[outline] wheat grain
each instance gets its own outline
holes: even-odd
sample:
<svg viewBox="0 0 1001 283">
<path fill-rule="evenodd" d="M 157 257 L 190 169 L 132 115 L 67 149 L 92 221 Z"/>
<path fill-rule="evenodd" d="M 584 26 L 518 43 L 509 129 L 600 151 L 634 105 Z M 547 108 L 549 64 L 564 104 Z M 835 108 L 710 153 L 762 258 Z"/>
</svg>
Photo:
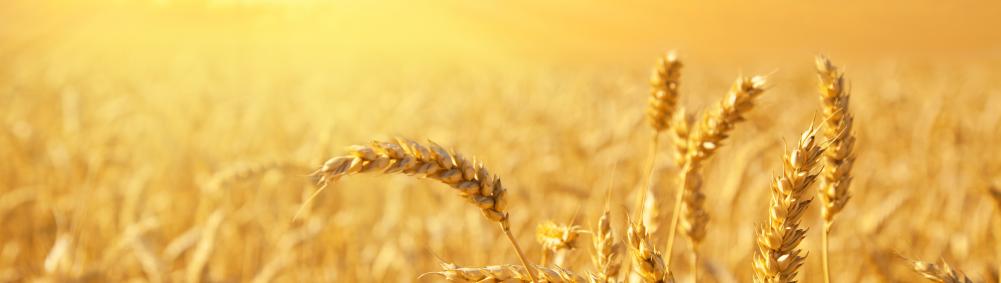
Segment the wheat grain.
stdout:
<svg viewBox="0 0 1001 283">
<path fill-rule="evenodd" d="M 972 283 L 973 281 L 960 272 L 951 268 L 945 261 L 942 261 L 941 266 L 931 263 L 919 261 L 911 261 L 912 268 L 927 279 L 934 282 L 945 283 Z"/>
<path fill-rule="evenodd" d="M 755 282 L 794 282 L 798 269 L 805 262 L 805 257 L 798 248 L 799 243 L 805 238 L 806 230 L 799 225 L 800 219 L 811 201 L 808 197 L 807 190 L 817 177 L 815 169 L 824 148 L 816 143 L 816 130 L 811 126 L 801 137 L 797 146 L 785 156 L 783 164 L 783 173 L 774 179 L 771 188 L 771 198 L 768 217 L 768 223 L 760 227 L 757 238 L 757 248 L 754 259 Z"/>
<path fill-rule="evenodd" d="M 816 66 L 820 83 L 820 91 L 825 123 L 824 136 L 827 141 L 828 146 L 824 153 L 824 167 L 818 193 L 821 203 L 821 212 L 824 222 L 824 227 L 822 233 L 822 260 L 824 279 L 826 283 L 831 283 L 830 274 L 828 238 L 834 222 L 834 218 L 843 208 L 851 196 L 848 191 L 852 179 L 850 174 L 855 158 L 853 150 L 855 139 L 853 131 L 853 117 L 849 110 L 850 97 L 846 87 L 843 73 L 827 58 L 819 56 L 816 59 Z"/>
</svg>

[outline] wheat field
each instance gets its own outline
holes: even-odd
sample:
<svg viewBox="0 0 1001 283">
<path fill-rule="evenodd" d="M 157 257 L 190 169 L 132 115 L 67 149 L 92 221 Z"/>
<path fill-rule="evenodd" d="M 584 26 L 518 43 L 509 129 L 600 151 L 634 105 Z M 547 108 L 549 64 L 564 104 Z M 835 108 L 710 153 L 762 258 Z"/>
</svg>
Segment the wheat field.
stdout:
<svg viewBox="0 0 1001 283">
<path fill-rule="evenodd" d="M 746 48 L 748 36 L 721 26 L 704 28 L 707 40 L 668 28 L 681 39 L 658 40 L 648 23 L 599 26 L 566 31 L 549 40 L 526 31 L 543 20 L 499 21 L 456 36 L 473 15 L 435 20 L 405 14 L 449 14 L 464 6 L 400 7 L 355 15 L 376 8 L 357 3 L 330 16 L 311 8 L 268 2 L 242 5 L 142 4 L 13 1 L 3 4 L 0 55 L 0 282 L 440 282 L 444 281 L 651 282 L 826 282 L 904 282 L 1001 282 L 1001 149 L 1001 44 L 984 39 L 997 31 L 971 30 L 946 36 L 955 46 L 938 43 L 907 49 L 919 36 L 901 32 L 899 45 L 886 44 L 887 50 L 910 50 L 896 57 L 858 47 L 873 36 L 831 35 L 831 44 L 775 50 L 793 39 Z M 432 37 L 425 29 L 455 29 Z M 475 11 L 514 9 L 492 4 Z M 985 13 L 969 9 L 970 24 Z M 814 62 L 819 54 L 831 60 L 830 65 Z M 570 8 L 570 14 L 601 11 Z M 844 33 L 865 32 L 848 24 Z M 552 21 L 584 21 L 570 16 Z M 395 19 L 415 26 L 387 24 Z M 591 42 L 577 50 L 572 43 Z"/>
</svg>

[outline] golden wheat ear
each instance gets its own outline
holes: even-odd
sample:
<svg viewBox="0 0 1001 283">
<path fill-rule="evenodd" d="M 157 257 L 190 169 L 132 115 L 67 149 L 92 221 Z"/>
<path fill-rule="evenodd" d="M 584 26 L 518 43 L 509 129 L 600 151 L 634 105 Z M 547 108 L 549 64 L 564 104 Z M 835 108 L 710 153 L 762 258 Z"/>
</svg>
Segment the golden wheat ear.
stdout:
<svg viewBox="0 0 1001 283">
<path fill-rule="evenodd" d="M 824 167 L 818 191 L 818 195 L 821 201 L 821 213 L 824 223 L 821 242 L 822 250 L 822 262 L 824 282 L 831 283 L 831 274 L 829 260 L 829 242 L 828 238 L 834 224 L 834 218 L 844 207 L 850 198 L 849 188 L 852 180 L 851 172 L 855 159 L 854 149 L 855 139 L 853 128 L 853 117 L 849 110 L 850 97 L 843 73 L 826 57 L 818 56 L 815 61 L 819 84 L 819 90 L 823 111 L 824 129 L 823 134 L 828 146 L 824 153 L 823 161 Z"/>
<path fill-rule="evenodd" d="M 485 217 L 500 224 L 501 228 L 511 243 L 530 276 L 534 279 L 534 270 L 528 268 L 529 264 L 511 232 L 507 209 L 506 190 L 497 176 L 491 174 L 482 163 L 471 161 L 455 151 L 450 151 L 431 141 L 423 144 L 404 138 L 399 138 L 389 141 L 374 141 L 367 145 L 356 145 L 351 147 L 346 155 L 332 158 L 325 162 L 313 175 L 317 177 L 321 190 L 329 184 L 344 176 L 360 173 L 380 173 L 384 174 L 401 173 L 436 180 L 453 188 L 457 194 L 479 208 Z"/>
<path fill-rule="evenodd" d="M 627 241 L 632 259 L 632 272 L 638 276 L 642 282 L 653 283 L 674 282 L 673 275 L 666 264 L 662 255 L 656 248 L 650 240 L 650 236 L 643 222 L 639 221 L 634 222 L 628 219 L 629 227 L 627 231 Z"/>
<path fill-rule="evenodd" d="M 691 117 L 681 113 L 676 118 L 674 136 L 676 141 L 675 152 L 685 151 L 680 155 L 679 188 L 676 193 L 674 211 L 670 225 L 666 251 L 668 266 L 671 262 L 677 230 L 680 226 L 693 248 L 691 254 L 693 261 L 698 261 L 698 247 L 706 235 L 707 226 L 710 217 L 705 208 L 705 196 L 702 190 L 701 170 L 703 163 L 711 157 L 728 137 L 730 133 L 749 111 L 753 109 L 755 99 L 765 92 L 767 80 L 763 75 L 752 77 L 739 77 L 722 101 L 702 114 L 701 118 L 693 124 Z M 693 263 L 693 274 L 697 274 L 697 263 Z"/>
<path fill-rule="evenodd" d="M 809 198 L 808 189 L 818 176 L 816 170 L 824 148 L 816 140 L 816 129 L 811 126 L 804 132 L 795 148 L 785 154 L 783 161 L 783 173 L 772 181 L 770 204 L 768 214 L 768 222 L 760 227 L 757 236 L 757 249 L 754 256 L 753 265 L 755 273 L 755 282 L 794 282 L 799 268 L 805 261 L 806 256 L 798 246 L 805 237 L 806 229 L 800 226 L 800 220 L 812 200 Z"/>
<path fill-rule="evenodd" d="M 621 265 L 620 250 L 620 245 L 616 240 L 613 231 L 611 221 L 611 215 L 606 202 L 606 208 L 598 220 L 597 228 L 593 229 L 592 237 L 593 247 L 592 261 L 596 271 L 592 277 L 593 281 L 600 282 L 614 282 L 618 276 Z"/>
</svg>

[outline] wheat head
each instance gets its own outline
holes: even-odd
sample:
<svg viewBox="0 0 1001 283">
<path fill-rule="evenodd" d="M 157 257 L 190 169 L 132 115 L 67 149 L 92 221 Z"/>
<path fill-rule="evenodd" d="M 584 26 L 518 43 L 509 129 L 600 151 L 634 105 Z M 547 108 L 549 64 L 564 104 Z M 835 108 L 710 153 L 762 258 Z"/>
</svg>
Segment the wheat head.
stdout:
<svg viewBox="0 0 1001 283">
<path fill-rule="evenodd" d="M 799 243 L 805 238 L 806 229 L 800 226 L 800 220 L 811 201 L 808 196 L 807 190 L 817 177 L 815 170 L 824 148 L 816 143 L 816 130 L 812 126 L 801 137 L 796 147 L 785 156 L 783 164 L 783 173 L 772 182 L 771 191 L 771 198 L 768 217 L 768 223 L 760 227 L 757 237 L 757 248 L 753 263 L 755 274 L 755 282 L 794 282 L 798 269 L 805 262 L 805 256 L 798 247 Z"/>
<path fill-rule="evenodd" d="M 670 51 L 664 56 L 659 58 L 651 75 L 650 82 L 651 91 L 648 106 L 647 114 L 648 120 L 652 128 L 657 132 L 661 132 L 667 129 L 670 125 L 670 120 L 676 107 L 679 94 L 680 70 L 683 64 L 678 60 L 677 55 L 674 51 Z"/>
<path fill-rule="evenodd" d="M 592 277 L 593 281 L 602 282 L 613 282 L 618 275 L 621 265 L 621 260 L 619 256 L 620 244 L 616 242 L 612 227 L 610 220 L 610 211 L 606 209 L 598 220 L 597 228 L 593 232 L 592 242 L 593 240 L 594 253 L 591 257 L 596 270 Z"/>
<path fill-rule="evenodd" d="M 471 161 L 456 152 L 445 150 L 442 146 L 430 141 L 424 145 L 408 139 L 399 138 L 393 141 L 374 141 L 367 145 L 358 145 L 351 147 L 349 155 L 336 157 L 329 160 L 317 171 L 312 174 L 319 177 L 318 183 L 323 186 L 343 176 L 359 173 L 375 172 L 386 173 L 403 173 L 409 175 L 417 175 L 442 182 L 454 188 L 458 194 L 481 209 L 484 216 L 491 220 L 504 223 L 508 220 L 506 192 L 499 178 L 489 173 L 482 163 Z"/>
<path fill-rule="evenodd" d="M 630 226 L 627 232 L 627 237 L 632 259 L 632 266 L 633 272 L 639 276 L 643 282 L 652 283 L 674 282 L 673 276 L 666 265 L 662 256 L 651 242 L 645 226 L 641 220 L 634 223 L 630 221 Z"/>
<path fill-rule="evenodd" d="M 849 103 L 850 97 L 846 87 L 843 73 L 829 60 L 824 57 L 817 57 L 816 66 L 820 83 L 820 90 L 825 124 L 824 131 L 824 136 L 829 145 L 824 154 L 824 168 L 819 188 L 821 203 L 821 212 L 827 226 L 833 224 L 833 219 L 843 208 L 851 196 L 848 190 L 852 179 L 850 174 L 855 158 L 853 150 L 855 141 L 853 130 L 853 117 L 849 110 Z"/>
<path fill-rule="evenodd" d="M 529 263 L 511 231 L 507 210 L 506 191 L 499 178 L 489 173 L 482 163 L 468 160 L 458 153 L 446 150 L 441 146 L 431 141 L 424 145 L 408 139 L 398 138 L 392 141 L 374 141 L 367 145 L 358 145 L 351 147 L 349 155 L 336 157 L 325 162 L 323 166 L 312 174 L 323 188 L 330 182 L 346 175 L 369 172 L 398 173 L 421 176 L 439 181 L 452 187 L 465 199 L 478 207 L 486 218 L 498 222 L 530 276 L 535 279 L 534 270 L 528 269 Z"/>
<path fill-rule="evenodd" d="M 681 135 L 686 135 L 684 160 L 678 162 L 683 165 L 680 174 L 681 189 L 677 192 L 675 211 L 671 226 L 667 249 L 668 255 L 673 251 L 675 232 L 679 224 L 693 247 L 697 247 L 700 242 L 705 238 L 706 226 L 710 218 L 704 206 L 705 197 L 701 189 L 701 172 L 702 163 L 714 154 L 738 122 L 743 121 L 744 115 L 754 107 L 754 100 L 764 92 L 767 80 L 764 76 L 754 76 L 752 77 L 739 77 L 722 101 L 702 115 L 697 124 L 689 133 L 687 129 L 680 129 L 675 131 L 675 139 L 682 139 Z M 680 128 L 689 123 L 689 117 L 682 116 L 675 119 L 680 121 L 675 124 Z"/>
</svg>

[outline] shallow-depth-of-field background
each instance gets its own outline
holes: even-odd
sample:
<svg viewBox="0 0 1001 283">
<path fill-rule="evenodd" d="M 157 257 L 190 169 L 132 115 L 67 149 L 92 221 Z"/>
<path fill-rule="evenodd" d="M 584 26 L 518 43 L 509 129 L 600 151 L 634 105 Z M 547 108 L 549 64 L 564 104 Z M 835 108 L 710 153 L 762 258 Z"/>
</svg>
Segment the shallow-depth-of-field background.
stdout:
<svg viewBox="0 0 1001 283">
<path fill-rule="evenodd" d="M 771 74 L 768 90 L 707 167 L 704 187 L 711 221 L 702 249 L 706 282 L 750 282 L 755 227 L 766 220 L 770 179 L 781 172 L 781 155 L 821 113 L 812 56 L 823 53 L 845 68 L 851 85 L 857 152 L 851 199 L 831 235 L 831 263 L 834 282 L 914 282 L 921 279 L 900 256 L 931 261 L 943 259 L 980 282 L 998 282 L 1001 215 L 986 190 L 1001 177 L 1001 74 L 1001 5 L 974 1 L 798 2 L 633 4 L 440 1 L 427 6 L 401 1 L 311 3 L 166 1 L 150 3 L 47 1 L 6 1 L 0 5 L 0 282 L 47 281 L 64 282 L 408 282 L 438 269 L 442 260 L 466 266 L 519 263 L 502 233 L 476 209 L 436 182 L 400 176 L 357 175 L 334 183 L 303 207 L 316 188 L 308 174 L 349 145 L 398 136 L 433 140 L 484 162 L 509 188 L 512 229 L 532 261 L 541 258 L 534 227 L 548 219 L 564 223 L 575 217 L 585 230 L 594 226 L 609 194 L 616 237 L 625 238 L 625 222 L 644 180 L 650 133 L 645 120 L 649 73 L 655 59 L 668 49 L 678 49 L 683 63 L 680 104 L 696 112 L 721 98 L 738 75 Z M 819 213 L 815 202 L 805 216 L 807 261 L 801 272 L 802 282 L 820 282 Z M 663 223 L 669 221 L 677 169 L 666 153 L 656 171 Z M 589 244 L 583 244 L 568 259 L 567 268 L 583 272 L 591 269 Z M 685 241 L 678 241 L 673 269 L 679 280 L 688 282 Z M 663 246 L 667 228 L 654 233 Z"/>
</svg>

